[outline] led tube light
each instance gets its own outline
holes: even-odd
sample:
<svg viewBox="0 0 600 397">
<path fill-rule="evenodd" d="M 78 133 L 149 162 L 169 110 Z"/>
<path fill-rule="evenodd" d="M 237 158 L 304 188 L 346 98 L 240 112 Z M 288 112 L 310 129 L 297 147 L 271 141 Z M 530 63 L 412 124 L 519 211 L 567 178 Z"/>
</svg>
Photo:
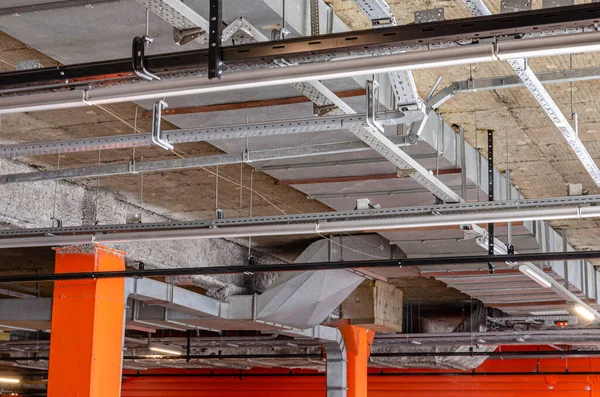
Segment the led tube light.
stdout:
<svg viewBox="0 0 600 397">
<path fill-rule="evenodd" d="M 503 60 L 549 56 L 555 56 L 600 51 L 600 32 L 592 32 L 555 36 L 539 39 L 528 39 L 505 41 L 499 41 L 497 45 L 496 55 L 498 59 Z M 536 41 L 536 45 L 532 47 L 530 41 Z"/>
<path fill-rule="evenodd" d="M 182 355 L 183 353 L 181 350 L 171 347 L 163 345 L 153 343 L 149 345 L 149 349 L 152 351 L 172 355 Z"/>
<path fill-rule="evenodd" d="M 593 321 L 595 319 L 595 315 L 590 311 L 584 307 L 579 305 L 578 305 L 574 307 L 575 312 L 585 319 L 589 321 Z"/>
<path fill-rule="evenodd" d="M 526 265 L 520 265 L 519 267 L 519 271 L 520 271 L 525 275 L 531 279 L 544 288 L 550 288 L 553 286 L 552 285 L 543 275 L 539 274 L 528 266 Z"/>
<path fill-rule="evenodd" d="M 16 384 L 20 383 L 20 379 L 16 378 L 2 377 L 0 377 L 0 383 L 3 383 Z"/>
</svg>

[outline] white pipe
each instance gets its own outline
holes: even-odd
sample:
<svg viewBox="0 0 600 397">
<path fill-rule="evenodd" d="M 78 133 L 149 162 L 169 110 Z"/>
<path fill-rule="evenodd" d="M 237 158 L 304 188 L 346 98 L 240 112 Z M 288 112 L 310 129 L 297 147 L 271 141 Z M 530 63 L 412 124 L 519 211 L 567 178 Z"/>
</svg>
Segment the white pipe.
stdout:
<svg viewBox="0 0 600 397">
<path fill-rule="evenodd" d="M 379 219 L 370 219 L 343 221 L 315 222 L 296 224 L 284 224 L 193 229 L 178 229 L 162 231 L 134 232 L 128 232 L 109 234 L 29 237 L 0 239 L 0 248 L 72 245 L 95 243 L 107 243 L 208 238 L 231 238 L 255 236 L 327 234 L 345 232 L 370 232 L 399 229 L 430 227 L 453 226 L 475 223 L 494 223 L 524 221 L 577 219 L 581 218 L 582 209 L 585 209 L 586 217 L 600 217 L 600 207 L 563 206 L 558 208 L 549 208 L 508 210 L 442 215 L 407 216 Z"/>
<path fill-rule="evenodd" d="M 468 64 L 523 57 L 533 57 L 588 52 L 600 50 L 600 32 L 591 32 L 517 40 L 495 43 L 485 43 L 402 53 L 377 55 L 279 68 L 273 68 L 227 73 L 219 80 L 209 80 L 204 76 L 166 80 L 93 89 L 86 91 L 73 91 L 0 98 L 0 114 L 65 108 L 154 99 L 158 98 L 180 96 L 290 84 L 299 82 L 361 76 L 360 75 Z"/>
</svg>

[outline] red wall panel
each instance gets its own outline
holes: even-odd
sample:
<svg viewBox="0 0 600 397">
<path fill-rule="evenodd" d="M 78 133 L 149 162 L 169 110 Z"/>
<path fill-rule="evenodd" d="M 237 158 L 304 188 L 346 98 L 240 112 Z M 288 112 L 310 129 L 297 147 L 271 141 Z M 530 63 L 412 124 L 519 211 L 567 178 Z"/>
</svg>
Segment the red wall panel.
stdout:
<svg viewBox="0 0 600 397">
<path fill-rule="evenodd" d="M 532 397 L 542 396 L 551 397 L 600 397 L 600 358 L 570 358 L 566 359 L 534 359 L 488 360 L 475 371 L 481 375 L 474 375 L 468 372 L 421 370 L 383 370 L 385 376 L 381 376 L 378 370 L 373 370 L 368 379 L 368 397 L 396 397 L 404 393 L 412 397 Z M 305 376 L 286 376 L 286 370 L 261 370 L 243 371 L 240 379 L 238 371 L 214 370 L 213 374 L 226 375 L 230 377 L 205 377 L 210 372 L 205 370 L 191 371 L 165 370 L 139 373 L 161 375 L 157 377 L 125 377 L 123 381 L 122 397 L 295 397 L 325 397 L 325 377 L 308 371 L 293 371 L 294 374 L 305 374 Z M 498 375 L 497 372 L 512 372 L 508 375 Z M 543 373 L 535 375 L 536 370 Z M 266 373 L 273 376 L 263 377 Z M 565 374 L 567 367 L 570 374 Z"/>
</svg>

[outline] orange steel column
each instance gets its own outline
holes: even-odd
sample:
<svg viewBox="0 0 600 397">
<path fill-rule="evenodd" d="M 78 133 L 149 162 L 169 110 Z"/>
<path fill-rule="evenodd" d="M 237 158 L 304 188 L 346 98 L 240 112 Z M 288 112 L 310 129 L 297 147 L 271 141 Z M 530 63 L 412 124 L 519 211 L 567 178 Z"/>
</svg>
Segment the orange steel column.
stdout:
<svg viewBox="0 0 600 397">
<path fill-rule="evenodd" d="M 375 332 L 361 327 L 350 325 L 347 320 L 338 324 L 338 327 L 343 336 L 346 348 L 347 362 L 347 382 L 348 386 L 347 397 L 367 397 L 367 381 L 368 361 Z"/>
<path fill-rule="evenodd" d="M 121 388 L 122 346 L 125 302 L 124 293 L 124 279 L 113 279 L 58 281 L 54 283 L 48 389 L 48 397 L 119 397 Z M 55 273 L 60 273 L 125 270 L 124 253 L 104 246 L 91 246 L 69 247 L 56 249 Z"/>
</svg>

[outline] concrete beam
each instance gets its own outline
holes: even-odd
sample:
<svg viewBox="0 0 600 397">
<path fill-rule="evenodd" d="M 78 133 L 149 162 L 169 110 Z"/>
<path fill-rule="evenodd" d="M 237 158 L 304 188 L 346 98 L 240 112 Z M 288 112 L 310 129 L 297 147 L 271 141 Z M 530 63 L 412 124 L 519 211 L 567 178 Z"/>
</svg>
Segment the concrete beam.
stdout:
<svg viewBox="0 0 600 397">
<path fill-rule="evenodd" d="M 125 223 L 128 215 L 139 212 L 145 222 L 158 222 L 174 220 L 158 213 L 159 209 L 142 208 L 111 192 L 89 188 L 82 185 L 66 182 L 37 182 L 29 184 L 16 184 L 0 189 L 0 222 L 9 228 L 40 227 L 52 226 L 52 217 L 59 218 L 64 226 L 88 225 L 97 222 L 103 224 Z M 123 243 L 110 244 L 111 246 L 127 252 L 126 259 L 129 265 L 136 266 L 142 262 L 148 268 L 198 267 L 214 265 L 216 263 L 247 263 L 248 248 L 234 242 L 222 239 L 215 239 L 208 241 L 175 241 Z M 220 299 L 236 294 L 250 293 L 245 286 L 245 276 L 233 275 L 232 276 L 196 277 L 193 282 L 206 290 L 207 295 Z M 33 168 L 24 164 L 2 159 L 0 163 L 0 168 L 3 173 L 18 172 L 31 172 Z M 263 263 L 281 263 L 277 259 L 259 252 L 252 252 Z"/>
<path fill-rule="evenodd" d="M 402 326 L 403 298 L 403 292 L 399 289 L 390 284 L 380 281 L 365 281 L 344 301 L 340 307 L 341 318 L 349 320 L 350 324 L 373 330 L 379 332 L 402 332 Z"/>
</svg>

